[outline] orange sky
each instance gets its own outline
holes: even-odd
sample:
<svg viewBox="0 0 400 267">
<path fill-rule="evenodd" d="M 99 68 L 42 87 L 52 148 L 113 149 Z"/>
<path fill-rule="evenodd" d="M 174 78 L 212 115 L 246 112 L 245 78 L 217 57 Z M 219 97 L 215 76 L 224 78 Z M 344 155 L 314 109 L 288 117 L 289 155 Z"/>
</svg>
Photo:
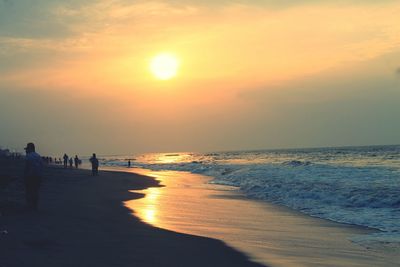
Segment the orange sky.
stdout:
<svg viewBox="0 0 400 267">
<path fill-rule="evenodd" d="M 193 1 L 125 1 L 121 0 L 73 2 L 41 0 L 35 6 L 28 1 L 0 1 L 0 71 L 1 117 L 8 130 L 0 135 L 0 143 L 18 148 L 30 138 L 44 145 L 49 154 L 68 149 L 53 136 L 63 135 L 81 154 L 96 150 L 105 153 L 122 153 L 167 150 L 204 150 L 341 145 L 400 142 L 400 128 L 393 126 L 392 118 L 399 114 L 399 107 L 390 107 L 393 97 L 399 96 L 399 76 L 396 71 L 400 65 L 400 3 L 396 1 L 364 1 L 316 1 L 304 3 L 278 5 L 271 1 L 232 1 L 215 4 Z M 152 57 L 162 52 L 172 52 L 180 61 L 178 76 L 165 81 L 157 80 L 148 69 Z M 37 109 L 56 125 L 60 117 L 71 121 L 62 133 L 52 129 L 51 123 L 44 124 L 42 115 L 31 118 L 24 116 L 31 109 Z M 21 94 L 32 98 L 23 100 L 25 106 L 17 110 L 6 98 L 17 102 Z M 355 116 L 361 107 L 365 115 L 378 114 L 378 118 Z M 360 94 L 366 99 L 365 106 L 357 107 Z M 333 122 L 332 128 L 322 127 L 325 121 Z M 332 129 L 343 129 L 339 136 L 332 133 Z M 87 132 L 96 132 L 97 139 Z M 346 109 L 350 116 L 341 114 Z M 387 113 L 381 111 L 389 105 Z M 26 17 L 27 9 L 32 16 Z M 118 140 L 112 138 L 117 132 Z M 369 87 L 376 82 L 376 88 Z M 333 109 L 323 110 L 331 105 Z"/>
</svg>

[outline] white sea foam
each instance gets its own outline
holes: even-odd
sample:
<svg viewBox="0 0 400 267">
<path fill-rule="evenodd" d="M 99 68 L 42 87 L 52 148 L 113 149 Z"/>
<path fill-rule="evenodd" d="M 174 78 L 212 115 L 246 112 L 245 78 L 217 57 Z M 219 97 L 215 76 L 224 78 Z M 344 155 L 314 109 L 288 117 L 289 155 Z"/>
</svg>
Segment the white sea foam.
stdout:
<svg viewBox="0 0 400 267">
<path fill-rule="evenodd" d="M 140 167 L 156 170 L 173 170 L 204 174 L 214 178 L 212 183 L 237 186 L 250 198 L 260 199 L 286 206 L 310 215 L 335 221 L 379 229 L 383 232 L 356 238 L 355 242 L 385 242 L 400 243 L 400 146 L 394 146 L 378 147 L 321 149 L 287 150 L 244 152 L 232 152 L 205 154 L 180 153 L 176 154 L 151 154 L 138 156 L 134 164 Z M 107 158 L 106 163 L 110 165 L 121 165 L 126 163 L 120 158 Z"/>
</svg>

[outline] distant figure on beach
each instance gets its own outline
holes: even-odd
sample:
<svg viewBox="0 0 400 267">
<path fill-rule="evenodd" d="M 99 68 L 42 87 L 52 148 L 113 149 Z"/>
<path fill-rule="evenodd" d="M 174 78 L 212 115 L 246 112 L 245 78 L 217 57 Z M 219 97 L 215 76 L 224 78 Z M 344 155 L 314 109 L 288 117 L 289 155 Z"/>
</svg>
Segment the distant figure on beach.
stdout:
<svg viewBox="0 0 400 267">
<path fill-rule="evenodd" d="M 98 170 L 99 162 L 97 158 L 95 153 L 93 153 L 92 158 L 91 156 L 90 160 L 92 167 L 92 176 L 97 176 L 98 174 Z"/>
<path fill-rule="evenodd" d="M 128 163 L 128 168 L 132 167 L 131 166 L 131 160 L 129 158 Z"/>
<path fill-rule="evenodd" d="M 35 145 L 32 143 L 28 143 L 25 149 L 26 153 L 24 174 L 24 178 L 26 195 L 26 201 L 27 205 L 30 210 L 38 210 L 39 195 L 39 191 L 42 178 L 43 164 L 42 158 L 39 154 L 35 152 Z"/>
<path fill-rule="evenodd" d="M 69 167 L 72 168 L 73 166 L 73 160 L 72 156 L 69 160 Z"/>
<path fill-rule="evenodd" d="M 64 162 L 64 168 L 67 168 L 68 166 L 68 160 L 69 158 L 67 154 L 64 154 L 63 158 Z"/>
<path fill-rule="evenodd" d="M 77 155 L 76 155 L 74 159 L 75 167 L 78 168 L 80 160 L 79 159 Z"/>
</svg>

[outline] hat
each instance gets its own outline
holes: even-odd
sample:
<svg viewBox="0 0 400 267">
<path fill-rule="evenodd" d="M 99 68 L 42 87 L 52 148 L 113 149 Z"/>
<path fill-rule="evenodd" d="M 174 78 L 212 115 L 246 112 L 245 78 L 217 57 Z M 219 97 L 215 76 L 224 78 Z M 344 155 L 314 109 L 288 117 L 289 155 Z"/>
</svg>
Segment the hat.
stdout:
<svg viewBox="0 0 400 267">
<path fill-rule="evenodd" d="M 28 150 L 34 151 L 35 150 L 35 146 L 34 143 L 28 143 L 26 147 L 23 149 Z"/>
</svg>

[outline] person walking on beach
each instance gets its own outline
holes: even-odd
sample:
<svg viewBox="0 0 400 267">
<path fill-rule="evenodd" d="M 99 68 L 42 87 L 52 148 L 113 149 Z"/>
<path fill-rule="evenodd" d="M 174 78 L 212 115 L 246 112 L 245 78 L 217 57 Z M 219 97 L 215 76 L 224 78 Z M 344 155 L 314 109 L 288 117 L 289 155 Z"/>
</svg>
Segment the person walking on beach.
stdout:
<svg viewBox="0 0 400 267">
<path fill-rule="evenodd" d="M 97 176 L 98 174 L 98 170 L 99 162 L 97 158 L 95 153 L 93 153 L 92 158 L 91 156 L 90 160 L 92 167 L 92 176 Z"/>
<path fill-rule="evenodd" d="M 80 160 L 79 159 L 77 155 L 76 155 L 74 159 L 75 167 L 76 168 L 78 168 Z"/>
<path fill-rule="evenodd" d="M 39 195 L 39 191 L 42 178 L 43 164 L 42 158 L 39 154 L 35 152 L 35 145 L 32 143 L 28 143 L 25 149 L 26 153 L 24 175 L 25 188 L 26 196 L 26 202 L 29 210 L 38 210 Z"/>
<path fill-rule="evenodd" d="M 128 163 L 128 168 L 132 167 L 131 166 L 131 160 L 129 158 Z"/>
<path fill-rule="evenodd" d="M 63 158 L 64 162 L 64 168 L 67 168 L 68 166 L 68 160 L 69 158 L 67 154 L 64 154 Z"/>
</svg>

